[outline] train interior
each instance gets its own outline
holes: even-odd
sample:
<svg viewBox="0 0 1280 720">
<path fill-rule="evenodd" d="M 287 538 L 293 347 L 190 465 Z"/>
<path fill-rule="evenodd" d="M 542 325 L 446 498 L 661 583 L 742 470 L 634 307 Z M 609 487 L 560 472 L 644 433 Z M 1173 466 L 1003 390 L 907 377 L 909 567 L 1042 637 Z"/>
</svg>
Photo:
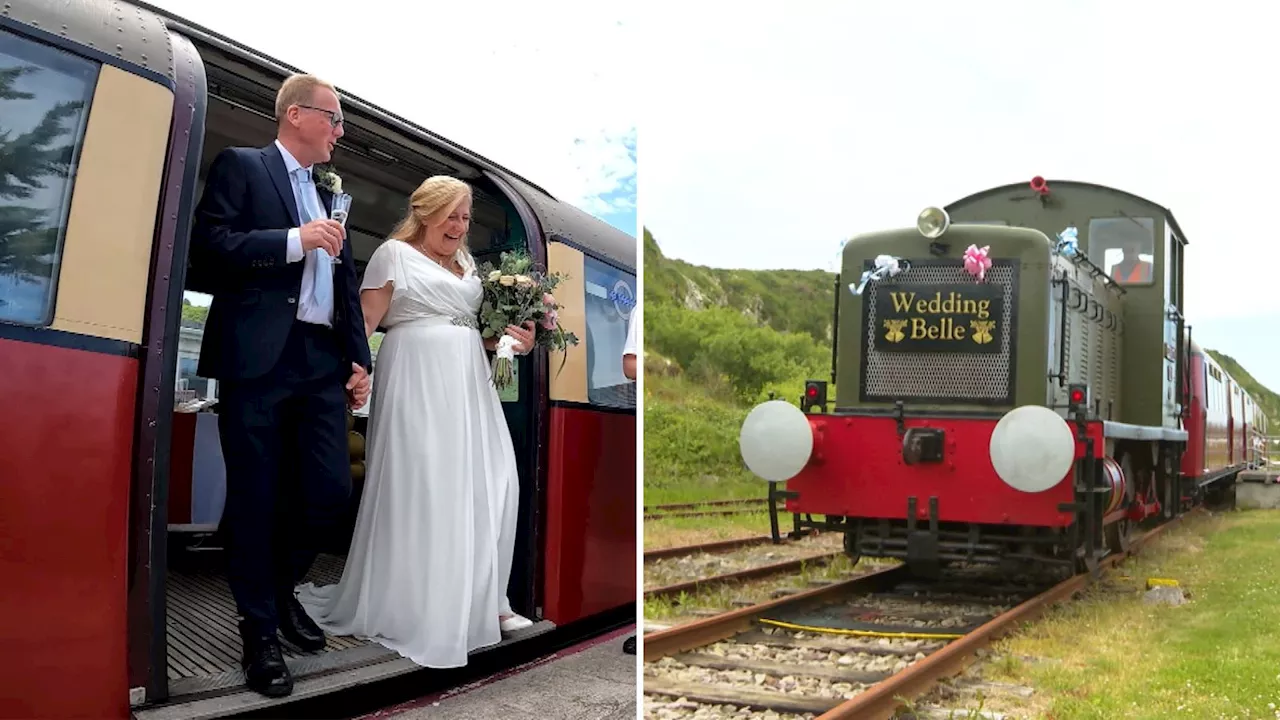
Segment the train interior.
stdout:
<svg viewBox="0 0 1280 720">
<path fill-rule="evenodd" d="M 168 511 L 168 560 L 166 588 L 167 675 L 173 701 L 243 691 L 237 611 L 226 582 L 219 522 L 225 498 L 225 474 L 217 431 L 217 382 L 196 375 L 204 317 L 212 297 L 198 291 L 187 277 L 176 378 Z M 409 196 L 421 181 L 433 174 L 452 174 L 472 183 L 475 198 L 469 244 L 478 264 L 498 260 L 499 251 L 526 245 L 525 227 L 502 191 L 473 169 L 454 166 L 454 160 L 425 147 L 406 147 L 407 142 L 347 111 L 346 134 L 331 162 L 343 179 L 344 190 L 354 198 L 347 226 L 360 274 L 376 246 L 386 238 L 406 210 Z M 203 47 L 209 79 L 206 131 L 197 197 L 212 158 L 226 146 L 266 146 L 275 136 L 273 113 L 275 86 L 230 59 Z M 517 368 L 518 383 L 503 396 L 503 405 L 520 463 L 520 519 L 509 594 L 514 610 L 535 620 L 537 555 L 535 532 L 540 500 L 533 476 L 534 420 L 533 386 L 522 357 Z M 323 541 L 323 549 L 308 579 L 323 585 L 339 581 L 362 490 L 367 406 L 349 418 L 353 492 L 346 524 Z M 319 653 L 303 653 L 282 639 L 281 643 L 296 680 L 398 658 L 389 650 L 359 639 L 330 637 L 328 647 Z M 550 628 L 544 621 L 504 642 L 517 642 Z M 381 332 L 371 338 L 376 373 L 376 350 Z"/>
</svg>

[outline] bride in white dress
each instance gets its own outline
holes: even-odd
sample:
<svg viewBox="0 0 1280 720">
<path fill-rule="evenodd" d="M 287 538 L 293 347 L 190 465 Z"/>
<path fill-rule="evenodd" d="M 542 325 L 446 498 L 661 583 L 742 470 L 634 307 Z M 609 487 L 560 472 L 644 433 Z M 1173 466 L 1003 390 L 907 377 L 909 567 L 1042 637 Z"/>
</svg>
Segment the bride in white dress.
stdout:
<svg viewBox="0 0 1280 720">
<path fill-rule="evenodd" d="M 331 634 L 365 636 L 426 667 L 449 668 L 466 665 L 468 653 L 501 642 L 501 635 L 533 624 L 513 611 L 505 595 L 513 557 L 518 505 L 517 467 L 511 439 L 484 350 L 498 340 L 483 341 L 475 327 L 482 296 L 481 284 L 464 243 L 472 207 L 470 186 L 452 177 L 430 177 L 411 195 L 409 215 L 371 257 L 360 289 L 367 336 L 381 324 L 387 331 L 377 357 L 370 408 L 365 486 L 349 553 L 340 583 L 319 587 L 309 583 L 299 586 L 299 600 L 313 620 Z M 521 354 L 533 347 L 533 323 L 525 327 L 507 327 Z"/>
</svg>

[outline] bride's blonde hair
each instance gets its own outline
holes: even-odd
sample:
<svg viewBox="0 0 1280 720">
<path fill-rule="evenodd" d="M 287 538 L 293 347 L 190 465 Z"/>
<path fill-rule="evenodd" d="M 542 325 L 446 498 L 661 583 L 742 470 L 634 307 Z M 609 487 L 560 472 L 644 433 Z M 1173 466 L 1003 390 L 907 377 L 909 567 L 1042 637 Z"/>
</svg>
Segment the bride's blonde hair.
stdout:
<svg viewBox="0 0 1280 720">
<path fill-rule="evenodd" d="M 405 216 L 391 233 L 390 238 L 406 242 L 413 242 L 419 238 L 428 224 L 438 224 L 461 203 L 472 198 L 472 191 L 470 185 L 456 178 L 441 175 L 431 177 L 422 182 L 410 197 L 408 210 Z M 460 249 L 465 257 L 470 258 L 468 236 L 463 236 Z"/>
</svg>

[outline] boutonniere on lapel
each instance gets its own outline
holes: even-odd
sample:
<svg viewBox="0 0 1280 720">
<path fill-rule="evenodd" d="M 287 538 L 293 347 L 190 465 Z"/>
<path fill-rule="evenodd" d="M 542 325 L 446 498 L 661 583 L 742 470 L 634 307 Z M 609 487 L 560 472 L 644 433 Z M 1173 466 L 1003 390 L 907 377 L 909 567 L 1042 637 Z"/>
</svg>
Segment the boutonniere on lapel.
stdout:
<svg viewBox="0 0 1280 720">
<path fill-rule="evenodd" d="M 329 165 L 318 165 L 313 168 L 313 180 L 316 186 L 324 189 L 335 195 L 342 195 L 342 183 L 341 178 Z"/>
</svg>

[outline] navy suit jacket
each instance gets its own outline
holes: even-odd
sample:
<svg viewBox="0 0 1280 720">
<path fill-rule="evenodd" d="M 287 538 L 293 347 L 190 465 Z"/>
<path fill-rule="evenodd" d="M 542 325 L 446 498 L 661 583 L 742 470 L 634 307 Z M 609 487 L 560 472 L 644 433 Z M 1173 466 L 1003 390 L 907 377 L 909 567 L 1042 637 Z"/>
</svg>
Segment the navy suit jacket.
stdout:
<svg viewBox="0 0 1280 720">
<path fill-rule="evenodd" d="M 204 192 L 196 210 L 191 246 L 191 277 L 187 287 L 214 295 L 206 322 L 197 372 L 202 377 L 224 380 L 247 380 L 263 376 L 277 365 L 297 312 L 305 261 L 286 262 L 287 231 L 300 225 L 299 214 L 282 155 L 274 144 L 261 148 L 226 148 L 216 156 L 208 173 Z M 347 367 L 353 362 L 371 370 L 371 360 L 359 298 L 359 287 L 350 242 L 343 242 L 340 265 L 334 265 L 334 325 Z M 332 194 L 323 188 L 317 188 L 326 212 L 331 206 Z"/>
</svg>

